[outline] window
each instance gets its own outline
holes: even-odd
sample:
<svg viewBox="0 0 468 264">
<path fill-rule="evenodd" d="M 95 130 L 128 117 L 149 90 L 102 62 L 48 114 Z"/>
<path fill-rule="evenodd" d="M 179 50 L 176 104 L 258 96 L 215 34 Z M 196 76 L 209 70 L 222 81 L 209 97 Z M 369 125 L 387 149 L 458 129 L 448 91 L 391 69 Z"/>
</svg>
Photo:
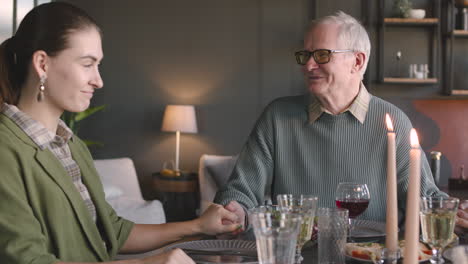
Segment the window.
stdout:
<svg viewBox="0 0 468 264">
<path fill-rule="evenodd" d="M 23 18 L 33 7 L 44 3 L 51 2 L 51 0 L 0 0 L 0 43 L 10 37 L 16 30 L 19 24 Z"/>
</svg>

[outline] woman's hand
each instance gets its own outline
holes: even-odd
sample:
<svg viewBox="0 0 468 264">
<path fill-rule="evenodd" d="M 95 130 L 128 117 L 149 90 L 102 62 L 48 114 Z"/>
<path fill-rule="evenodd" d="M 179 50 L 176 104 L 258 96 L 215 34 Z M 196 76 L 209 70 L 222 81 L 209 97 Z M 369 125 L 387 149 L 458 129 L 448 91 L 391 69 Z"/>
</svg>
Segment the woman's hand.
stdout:
<svg viewBox="0 0 468 264">
<path fill-rule="evenodd" d="M 468 200 L 465 200 L 460 202 L 459 207 L 457 214 L 456 225 L 463 228 L 467 229 L 468 227 Z"/>
<path fill-rule="evenodd" d="M 142 260 L 142 264 L 195 264 L 195 262 L 182 250 L 177 248 L 167 252 L 149 257 L 145 258 Z"/>
<path fill-rule="evenodd" d="M 237 215 L 227 210 L 223 206 L 216 204 L 212 204 L 199 218 L 194 220 L 200 232 L 209 235 L 214 235 L 222 233 L 232 232 L 237 229 L 241 228 Z"/>
</svg>

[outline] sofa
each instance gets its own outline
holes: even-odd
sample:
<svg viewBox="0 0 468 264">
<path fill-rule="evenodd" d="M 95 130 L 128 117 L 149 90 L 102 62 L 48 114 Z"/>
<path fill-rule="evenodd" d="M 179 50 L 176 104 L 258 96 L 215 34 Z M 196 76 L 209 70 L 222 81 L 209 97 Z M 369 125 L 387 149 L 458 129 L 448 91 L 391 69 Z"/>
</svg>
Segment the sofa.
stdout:
<svg viewBox="0 0 468 264">
<path fill-rule="evenodd" d="M 166 220 L 162 204 L 159 200 L 147 201 L 144 200 L 140 189 L 134 163 L 130 158 L 124 157 L 125 158 L 93 160 L 102 181 L 106 200 L 113 208 L 119 216 L 139 224 L 158 224 L 165 223 Z M 160 248 L 146 253 L 136 254 L 120 254 L 116 256 L 115 260 L 136 259 L 160 253 Z"/>
<path fill-rule="evenodd" d="M 94 161 L 95 166 L 101 178 L 107 202 L 112 206 L 119 216 L 140 224 L 158 224 L 166 222 L 164 211 L 161 202 L 157 200 L 149 201 L 144 200 L 140 189 L 134 163 L 130 158 L 117 158 L 115 159 L 103 159 Z"/>
</svg>

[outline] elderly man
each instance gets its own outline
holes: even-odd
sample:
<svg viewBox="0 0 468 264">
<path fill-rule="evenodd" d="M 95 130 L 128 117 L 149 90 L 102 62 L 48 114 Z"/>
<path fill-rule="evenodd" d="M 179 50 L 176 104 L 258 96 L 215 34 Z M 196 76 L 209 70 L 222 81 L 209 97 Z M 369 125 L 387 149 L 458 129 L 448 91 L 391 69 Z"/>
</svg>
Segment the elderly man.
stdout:
<svg viewBox="0 0 468 264">
<path fill-rule="evenodd" d="M 386 195 L 386 151 L 387 147 L 385 117 L 386 112 L 391 116 L 395 128 L 397 149 L 398 205 L 400 219 L 404 214 L 408 184 L 411 122 L 403 112 L 393 105 L 368 93 L 362 82 L 363 75 L 367 66 L 370 54 L 370 42 L 367 32 L 357 20 L 342 12 L 313 21 L 304 38 L 304 50 L 296 52 L 296 60 L 302 67 L 309 93 L 305 95 L 280 98 L 269 104 L 257 122 L 241 153 L 227 185 L 217 193 L 215 201 L 224 205 L 244 220 L 246 209 L 263 204 L 266 194 L 270 194 L 274 201 L 277 194 L 285 193 L 300 194 L 316 194 L 319 198 L 319 207 L 335 207 L 335 189 L 340 182 L 353 182 L 368 184 L 371 199 L 368 209 L 363 213 L 362 218 L 385 222 Z M 421 195 L 444 195 L 434 184 L 427 160 L 423 159 L 421 173 Z"/>
</svg>

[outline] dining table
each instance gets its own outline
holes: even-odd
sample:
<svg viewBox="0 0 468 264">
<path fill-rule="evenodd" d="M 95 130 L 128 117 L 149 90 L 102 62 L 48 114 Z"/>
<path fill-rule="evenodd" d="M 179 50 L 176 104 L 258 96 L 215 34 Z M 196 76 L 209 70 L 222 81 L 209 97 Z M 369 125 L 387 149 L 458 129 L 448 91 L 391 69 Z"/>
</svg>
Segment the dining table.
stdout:
<svg viewBox="0 0 468 264">
<path fill-rule="evenodd" d="M 318 264 L 318 246 L 316 241 L 308 241 L 305 245 L 302 251 L 303 260 L 302 264 Z M 237 239 L 250 241 L 253 242 L 255 241 L 255 236 L 251 233 L 246 233 Z M 368 261 L 360 261 L 346 257 L 346 264 L 360 264 L 373 263 Z M 463 245 L 468 245 L 468 242 L 466 236 L 460 235 L 460 239 L 458 244 Z M 211 236 L 204 236 L 190 241 L 203 240 L 214 240 L 218 238 Z M 383 237 L 379 240 L 372 240 L 375 242 L 384 242 Z M 233 262 L 212 262 L 214 263 L 226 263 L 233 264 Z M 452 262 L 446 259 L 446 264 L 452 264 Z M 430 261 L 421 262 L 421 264 L 431 263 Z M 171 248 L 180 243 L 176 242 L 177 243 L 173 243 Z M 204 263 L 206 264 L 211 262 L 196 262 L 199 263 Z M 403 263 L 401 260 L 397 263 Z M 218 240 L 224 240 L 223 238 Z"/>
</svg>

